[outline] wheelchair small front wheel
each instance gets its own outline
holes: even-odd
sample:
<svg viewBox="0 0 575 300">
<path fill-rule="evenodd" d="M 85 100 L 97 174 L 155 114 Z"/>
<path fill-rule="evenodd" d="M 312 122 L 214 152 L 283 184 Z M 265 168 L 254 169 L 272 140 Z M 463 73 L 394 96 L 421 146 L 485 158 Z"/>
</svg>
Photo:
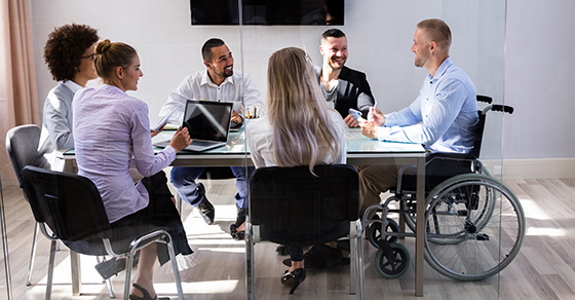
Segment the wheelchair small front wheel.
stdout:
<svg viewBox="0 0 575 300">
<path fill-rule="evenodd" d="M 376 222 L 369 225 L 367 229 L 367 235 L 370 242 L 374 247 L 379 248 L 379 244 L 378 242 L 382 237 L 382 233 L 381 231 L 382 227 L 382 223 Z M 385 232 L 394 232 L 396 233 L 400 231 L 399 226 L 395 220 L 387 218 L 387 223 L 385 226 Z M 399 238 L 398 236 L 386 236 L 386 240 L 391 244 L 397 242 Z"/>
<path fill-rule="evenodd" d="M 398 278 L 404 274 L 407 270 L 410 264 L 410 255 L 406 247 L 401 244 L 395 243 L 390 244 L 392 251 L 391 259 L 386 256 L 380 248 L 376 254 L 375 261 L 375 266 L 378 273 L 382 276 L 387 279 L 393 279 Z"/>
</svg>

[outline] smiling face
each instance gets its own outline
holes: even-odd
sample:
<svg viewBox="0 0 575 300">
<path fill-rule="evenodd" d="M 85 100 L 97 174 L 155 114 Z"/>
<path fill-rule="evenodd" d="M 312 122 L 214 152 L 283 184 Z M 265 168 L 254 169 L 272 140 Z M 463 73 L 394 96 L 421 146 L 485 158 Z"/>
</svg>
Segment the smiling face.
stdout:
<svg viewBox="0 0 575 300">
<path fill-rule="evenodd" d="M 131 63 L 128 67 L 124 68 L 119 67 L 117 68 L 121 68 L 120 72 L 118 76 L 120 81 L 121 87 L 124 91 L 130 90 L 134 90 L 134 91 L 138 89 L 138 79 L 144 75 L 140 67 L 140 61 L 139 57 L 136 53 L 132 59 Z"/>
<path fill-rule="evenodd" d="M 420 67 L 424 67 L 429 60 L 431 55 L 429 49 L 430 51 L 430 44 L 427 40 L 425 34 L 423 30 L 418 27 L 415 32 L 413 42 L 414 40 L 413 46 L 412 44 L 411 50 L 415 55 L 414 62 L 415 66 Z"/>
<path fill-rule="evenodd" d="M 211 61 L 204 61 L 209 73 L 210 77 L 214 83 L 218 85 L 222 83 L 225 78 L 233 75 L 233 69 L 234 59 L 230 50 L 225 44 L 220 46 L 214 47 L 211 50 L 212 55 Z"/>
<path fill-rule="evenodd" d="M 326 38 L 322 38 L 320 49 L 320 53 L 321 53 L 324 59 L 324 66 L 326 65 L 335 70 L 343 68 L 348 56 L 348 50 L 347 41 L 346 37 L 341 37 L 337 38 L 333 37 L 328 37 Z"/>
</svg>

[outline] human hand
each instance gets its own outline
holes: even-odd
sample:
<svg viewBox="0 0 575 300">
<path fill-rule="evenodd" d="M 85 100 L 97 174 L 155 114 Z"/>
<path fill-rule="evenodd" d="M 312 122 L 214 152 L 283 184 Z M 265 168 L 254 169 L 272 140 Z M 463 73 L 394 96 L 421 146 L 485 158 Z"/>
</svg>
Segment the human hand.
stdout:
<svg viewBox="0 0 575 300">
<path fill-rule="evenodd" d="M 378 126 L 372 121 L 371 121 L 364 120 L 359 122 L 359 126 L 361 127 L 361 131 L 363 135 L 369 138 L 373 139 L 377 139 L 378 135 L 377 134 L 377 128 Z"/>
<path fill-rule="evenodd" d="M 372 121 L 375 125 L 380 126 L 382 126 L 385 122 L 385 117 L 384 115 L 378 108 L 374 107 L 370 107 L 368 115 L 368 120 Z"/>
<path fill-rule="evenodd" d="M 192 140 L 189 135 L 188 128 L 186 127 L 180 127 L 174 134 L 174 135 L 171 140 L 169 145 L 171 146 L 178 152 L 184 149 L 189 145 L 191 144 Z"/>
<path fill-rule="evenodd" d="M 232 116 L 231 121 L 235 123 L 235 124 L 239 124 L 243 122 L 243 118 L 234 110 L 232 110 Z"/>
<path fill-rule="evenodd" d="M 166 123 L 160 127 L 159 130 L 155 131 L 151 131 L 151 137 L 155 137 L 157 135 L 161 132 L 162 132 L 163 128 L 165 127 L 167 123 Z"/>
<path fill-rule="evenodd" d="M 344 122 L 346 123 L 348 127 L 352 128 L 356 128 L 359 127 L 359 122 L 352 116 L 354 115 L 349 114 L 345 119 L 344 117 Z"/>
</svg>

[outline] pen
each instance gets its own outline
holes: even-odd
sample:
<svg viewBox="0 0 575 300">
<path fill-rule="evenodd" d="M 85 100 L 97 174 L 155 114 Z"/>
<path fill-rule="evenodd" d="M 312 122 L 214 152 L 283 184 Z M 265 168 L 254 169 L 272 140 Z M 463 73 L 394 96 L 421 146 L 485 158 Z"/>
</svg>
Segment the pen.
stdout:
<svg viewBox="0 0 575 300">
<path fill-rule="evenodd" d="M 374 100 L 374 104 L 373 107 L 374 109 L 372 114 L 370 116 L 368 113 L 368 119 L 369 121 L 373 121 L 373 113 L 375 113 L 375 108 L 377 108 L 377 100 Z"/>
</svg>

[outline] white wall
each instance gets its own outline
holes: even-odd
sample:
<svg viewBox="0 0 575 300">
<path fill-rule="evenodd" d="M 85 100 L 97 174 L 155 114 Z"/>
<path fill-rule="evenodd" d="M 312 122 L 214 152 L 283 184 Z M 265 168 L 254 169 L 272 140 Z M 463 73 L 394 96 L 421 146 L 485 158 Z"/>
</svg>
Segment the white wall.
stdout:
<svg viewBox="0 0 575 300">
<path fill-rule="evenodd" d="M 467 71 L 476 85 L 478 93 L 493 96 L 496 102 L 502 103 L 504 95 L 506 104 L 515 106 L 516 114 L 504 120 L 505 158 L 558 157 L 574 157 L 575 134 L 568 132 L 573 126 L 571 116 L 575 110 L 570 98 L 573 93 L 573 61 L 567 51 L 574 49 L 570 28 L 575 28 L 571 15 L 575 4 L 569 0 L 546 2 L 531 0 L 508 0 L 506 60 L 504 65 L 505 1 L 497 0 L 472 1 L 438 0 L 397 1 L 393 0 L 347 0 L 345 26 L 340 27 L 348 36 L 350 55 L 347 66 L 366 72 L 381 109 L 385 111 L 397 110 L 409 104 L 416 96 L 426 71 L 413 66 L 413 55 L 410 51 L 415 24 L 422 19 L 436 17 L 444 19 L 452 28 L 454 39 L 451 54 L 455 63 Z M 99 30 L 100 37 L 129 43 L 139 51 L 145 76 L 134 95 L 149 103 L 152 123 L 158 119 L 157 113 L 171 91 L 188 74 L 203 69 L 199 47 L 211 36 L 225 39 L 236 57 L 235 69 L 247 71 L 256 81 L 265 96 L 265 75 L 268 57 L 273 51 L 286 46 L 297 46 L 306 49 L 317 64 L 322 63 L 318 48 L 320 35 L 328 26 L 244 26 L 190 26 L 189 0 L 121 0 L 79 1 L 69 0 L 31 1 L 34 40 L 39 95 L 45 95 L 54 84 L 43 62 L 42 50 L 47 35 L 54 27 L 73 22 L 87 24 Z M 483 153 L 486 158 L 501 158 L 501 120 L 494 117 L 489 120 L 488 139 Z M 532 135 L 523 133 L 526 127 L 542 142 L 533 142 Z M 553 126 L 555 120 L 565 120 L 565 126 Z M 550 67 L 547 72 L 532 72 L 537 68 Z"/>
<path fill-rule="evenodd" d="M 574 57 L 575 39 L 573 32 L 575 25 L 575 1 L 565 0 L 542 1 L 538 0 L 507 0 L 508 5 L 505 67 L 505 95 L 506 103 L 515 107 L 516 111 L 513 116 L 506 119 L 504 125 L 504 158 L 575 158 L 575 61 Z"/>
</svg>

